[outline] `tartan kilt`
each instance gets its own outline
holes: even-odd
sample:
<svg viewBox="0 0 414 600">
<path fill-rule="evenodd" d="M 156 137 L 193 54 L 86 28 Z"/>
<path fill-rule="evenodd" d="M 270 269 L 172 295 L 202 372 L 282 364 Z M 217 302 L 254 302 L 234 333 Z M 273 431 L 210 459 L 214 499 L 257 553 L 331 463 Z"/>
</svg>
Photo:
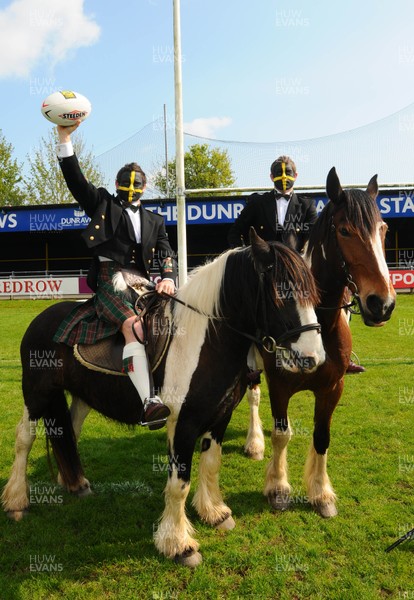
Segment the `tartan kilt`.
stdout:
<svg viewBox="0 0 414 600">
<path fill-rule="evenodd" d="M 113 261 L 100 262 L 97 280 L 97 290 L 93 297 L 75 307 L 64 320 L 59 327 L 54 337 L 54 341 L 72 346 L 76 344 L 94 344 L 99 340 L 111 336 L 120 330 L 124 321 L 128 318 L 136 315 L 133 305 L 128 301 L 123 292 L 116 292 L 113 287 L 112 276 L 122 268 L 120 264 Z"/>
</svg>

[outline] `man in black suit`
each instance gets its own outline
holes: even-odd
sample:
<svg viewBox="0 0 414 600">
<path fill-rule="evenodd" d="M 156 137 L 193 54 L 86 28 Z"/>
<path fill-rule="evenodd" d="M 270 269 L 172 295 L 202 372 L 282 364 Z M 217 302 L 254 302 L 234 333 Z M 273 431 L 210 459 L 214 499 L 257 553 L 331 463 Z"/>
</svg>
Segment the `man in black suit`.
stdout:
<svg viewBox="0 0 414 600">
<path fill-rule="evenodd" d="M 78 343 L 92 344 L 119 331 L 123 333 L 125 340 L 123 354 L 124 366 L 143 403 L 142 425 L 149 425 L 149 429 L 156 429 L 163 426 L 170 411 L 151 390 L 149 372 L 142 325 L 132 306 L 123 293 L 114 289 L 113 278 L 124 266 L 149 280 L 152 261 L 156 256 L 160 270 L 161 279 L 154 288 L 159 292 L 174 293 L 177 273 L 175 255 L 168 241 L 163 217 L 143 208 L 140 199 L 146 187 L 146 177 L 139 164 L 131 163 L 121 168 L 116 177 L 117 195 L 112 195 L 104 188 L 97 188 L 85 179 L 73 150 L 70 135 L 80 124 L 80 120 L 72 126 L 57 127 L 59 142 L 57 153 L 62 172 L 69 189 L 91 220 L 82 237 L 94 255 L 93 265 L 87 281 L 95 292 L 93 298 L 75 308 L 63 322 L 54 337 L 55 341 L 73 346 Z"/>
<path fill-rule="evenodd" d="M 248 197 L 246 205 L 230 229 L 228 235 L 228 241 L 231 248 L 249 244 L 249 228 L 253 227 L 261 238 L 267 241 L 278 241 L 298 251 L 302 251 L 307 240 L 312 226 L 317 219 L 316 209 L 312 199 L 298 196 L 294 193 L 294 186 L 297 176 L 297 170 L 294 162 L 289 156 L 281 156 L 272 163 L 270 170 L 270 177 L 274 186 L 274 190 L 261 194 L 255 193 Z M 249 387 L 252 389 L 260 383 L 260 372 L 257 367 L 253 348 L 248 354 L 248 372 Z"/>
<path fill-rule="evenodd" d="M 271 165 L 270 177 L 274 184 L 274 190 L 261 194 L 256 193 L 249 196 L 245 207 L 229 230 L 228 239 L 230 247 L 235 247 L 249 244 L 249 229 L 252 225 L 258 234 L 266 241 L 279 241 L 298 251 L 302 251 L 310 233 L 311 228 L 317 218 L 316 210 L 313 199 L 299 196 L 294 193 L 294 186 L 297 176 L 296 165 L 290 157 L 280 156 Z"/>
</svg>

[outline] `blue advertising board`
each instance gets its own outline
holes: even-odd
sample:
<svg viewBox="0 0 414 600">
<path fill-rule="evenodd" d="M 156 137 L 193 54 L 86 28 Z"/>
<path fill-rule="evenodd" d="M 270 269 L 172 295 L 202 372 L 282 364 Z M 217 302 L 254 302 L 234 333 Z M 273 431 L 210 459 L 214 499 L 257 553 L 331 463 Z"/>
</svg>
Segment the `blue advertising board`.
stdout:
<svg viewBox="0 0 414 600">
<path fill-rule="evenodd" d="M 87 226 L 90 220 L 80 207 L 66 206 L 59 207 L 44 207 L 38 208 L 28 207 L 24 209 L 15 210 L 6 208 L 0 211 L 0 232 L 30 232 L 61 231 L 83 229 Z M 192 199 L 186 201 L 186 208 L 187 224 L 228 224 L 234 222 L 246 203 L 246 197 L 241 195 L 240 199 L 227 198 L 197 201 Z M 403 217 L 414 217 L 414 192 L 401 192 L 381 193 L 377 199 L 378 207 L 384 219 Z M 150 202 L 144 204 L 146 208 L 163 216 L 167 225 L 175 225 L 177 221 L 177 208 L 175 202 Z M 326 195 L 314 196 L 316 207 L 318 213 L 322 210 L 327 201 Z"/>
</svg>

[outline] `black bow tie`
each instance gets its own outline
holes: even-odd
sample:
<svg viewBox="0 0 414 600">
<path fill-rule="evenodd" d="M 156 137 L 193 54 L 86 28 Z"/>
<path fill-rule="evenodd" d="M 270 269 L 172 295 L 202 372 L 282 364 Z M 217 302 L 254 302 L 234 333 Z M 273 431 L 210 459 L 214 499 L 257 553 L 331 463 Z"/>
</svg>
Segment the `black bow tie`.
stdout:
<svg viewBox="0 0 414 600">
<path fill-rule="evenodd" d="M 134 213 L 138 211 L 140 207 L 141 206 L 137 205 L 130 204 L 124 208 L 127 208 L 131 209 Z"/>
<path fill-rule="evenodd" d="M 291 197 L 291 195 L 289 194 L 283 194 L 275 193 L 275 196 L 276 200 L 282 199 L 282 198 L 289 201 Z"/>
</svg>

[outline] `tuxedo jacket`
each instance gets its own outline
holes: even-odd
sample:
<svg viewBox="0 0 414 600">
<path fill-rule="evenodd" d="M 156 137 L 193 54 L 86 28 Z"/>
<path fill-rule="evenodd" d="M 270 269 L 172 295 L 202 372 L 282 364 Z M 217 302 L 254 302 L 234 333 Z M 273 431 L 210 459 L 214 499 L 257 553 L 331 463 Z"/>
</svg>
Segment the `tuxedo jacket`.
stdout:
<svg viewBox="0 0 414 600">
<path fill-rule="evenodd" d="M 100 256 L 108 257 L 124 266 L 134 261 L 140 269 L 144 269 L 144 273 L 149 280 L 151 266 L 155 257 L 158 261 L 161 277 L 176 280 L 177 270 L 175 255 L 170 245 L 162 216 L 140 207 L 141 225 L 141 244 L 137 244 L 132 224 L 124 208 L 117 197 L 111 194 L 104 188 L 97 188 L 86 179 L 81 170 L 76 155 L 65 158 L 59 159 L 61 169 L 69 190 L 91 220 L 87 228 L 82 234 L 83 238 L 95 257 Z"/>
<path fill-rule="evenodd" d="M 228 242 L 231 247 L 249 245 L 249 230 L 251 226 L 255 228 L 257 234 L 266 241 L 278 241 L 298 251 L 302 250 L 309 237 L 312 226 L 317 219 L 316 208 L 313 199 L 293 194 L 290 200 L 283 225 L 278 224 L 275 195 L 274 190 L 261 194 L 252 194 L 247 200 L 247 204 L 231 227 L 228 234 Z"/>
</svg>

